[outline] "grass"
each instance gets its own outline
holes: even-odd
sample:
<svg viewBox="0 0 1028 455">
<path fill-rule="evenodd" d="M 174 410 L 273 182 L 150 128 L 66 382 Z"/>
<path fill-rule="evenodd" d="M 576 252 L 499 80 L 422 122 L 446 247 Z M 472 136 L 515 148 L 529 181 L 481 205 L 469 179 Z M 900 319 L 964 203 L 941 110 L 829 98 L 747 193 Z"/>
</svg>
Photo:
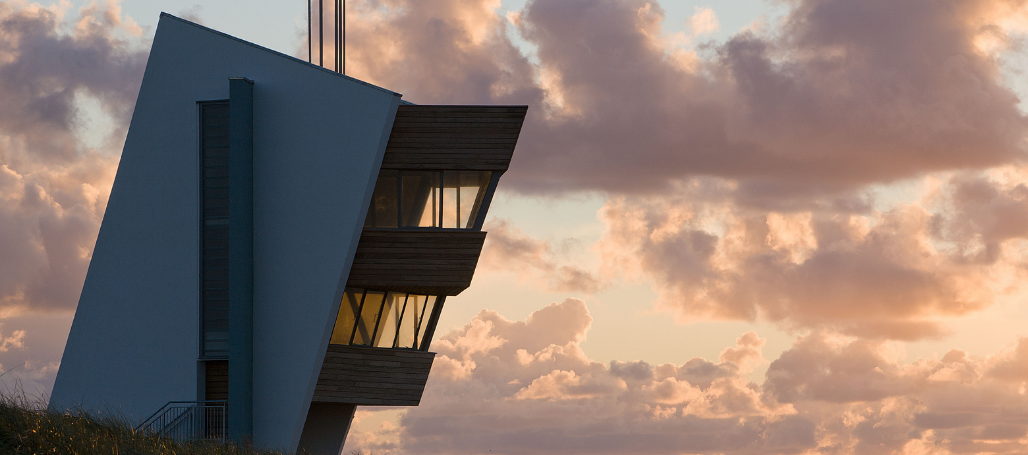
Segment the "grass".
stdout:
<svg viewBox="0 0 1028 455">
<path fill-rule="evenodd" d="M 257 450 L 232 444 L 205 442 L 177 443 L 173 440 L 135 432 L 125 420 L 111 416 L 96 417 L 82 412 L 72 413 L 57 413 L 48 411 L 40 402 L 2 394 L 0 398 L 0 454 L 23 455 L 59 454 L 68 455 L 281 455 L 281 452 Z"/>
</svg>

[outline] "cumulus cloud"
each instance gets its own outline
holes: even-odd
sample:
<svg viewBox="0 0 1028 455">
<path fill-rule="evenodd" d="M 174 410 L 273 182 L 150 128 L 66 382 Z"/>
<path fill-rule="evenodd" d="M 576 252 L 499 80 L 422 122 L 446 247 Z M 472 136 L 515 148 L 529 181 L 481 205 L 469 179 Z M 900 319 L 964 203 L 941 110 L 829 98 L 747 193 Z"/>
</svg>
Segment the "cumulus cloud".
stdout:
<svg viewBox="0 0 1028 455">
<path fill-rule="evenodd" d="M 488 234 L 483 250 L 480 265 L 482 269 L 517 273 L 530 282 L 536 283 L 549 290 L 559 292 L 575 292 L 594 293 L 602 287 L 601 280 L 591 272 L 572 265 L 561 264 L 560 255 L 549 241 L 535 239 L 516 228 L 509 219 L 492 219 L 483 227 Z"/>
<path fill-rule="evenodd" d="M 782 3 L 782 18 L 701 45 L 666 34 L 660 2 L 648 0 L 534 0 L 503 18 L 495 0 L 367 0 L 352 2 L 353 32 L 348 66 L 353 75 L 395 88 L 419 103 L 515 103 L 533 106 L 504 184 L 519 191 L 552 195 L 598 190 L 612 196 L 600 215 L 610 231 L 601 243 L 605 273 L 580 277 L 602 279 L 595 285 L 561 269 L 548 253 L 550 246 L 501 225 L 486 255 L 551 289 L 601 289 L 620 277 L 652 281 L 659 295 L 658 307 L 675 312 L 682 320 L 715 319 L 773 320 L 792 330 L 824 326 L 853 335 L 909 340 L 945 336 L 948 321 L 991 306 L 998 290 L 1019 289 L 1027 221 L 1022 186 L 988 176 L 997 169 L 1020 166 L 1025 156 L 1026 118 L 1005 74 L 1006 58 L 1019 52 L 1019 38 L 1028 28 L 1028 4 L 1021 0 L 889 1 L 804 0 Z M 694 39 L 720 27 L 714 8 L 697 8 L 685 27 Z M 899 186 L 934 179 L 942 182 L 935 195 L 895 198 Z"/>
<path fill-rule="evenodd" d="M 711 207 L 683 199 L 613 197 L 600 212 L 607 229 L 600 247 L 611 274 L 627 270 L 652 280 L 660 294 L 659 307 L 672 311 L 684 321 L 712 318 L 779 321 L 786 327 L 830 327 L 857 335 L 911 340 L 945 334 L 941 319 L 962 316 L 990 305 L 997 285 L 993 273 L 1014 267 L 1023 260 L 983 263 L 966 260 L 953 245 L 966 245 L 965 241 L 944 245 L 945 238 L 938 236 L 940 217 L 918 202 L 864 215 L 809 212 L 744 214 L 725 207 Z M 999 200 L 995 204 L 1018 216 L 1014 204 Z M 1012 233 L 998 234 L 983 226 L 987 240 Z M 987 204 L 978 204 L 976 210 L 993 211 Z M 994 223 L 989 218 L 979 217 L 977 223 Z"/>
<path fill-rule="evenodd" d="M 938 204 L 946 208 L 936 215 L 933 224 L 938 238 L 950 244 L 954 255 L 965 261 L 988 264 L 1002 260 L 1004 244 L 1009 244 L 1008 240 L 1018 240 L 1028 238 L 1028 189 L 1020 175 L 995 176 L 977 173 L 964 173 L 953 177 L 938 192 Z"/>
<path fill-rule="evenodd" d="M 536 311 L 524 321 L 511 321 L 485 309 L 469 324 L 434 341 L 432 349 L 438 352 L 436 363 L 447 369 L 452 361 L 467 366 L 467 373 L 459 376 L 433 373 L 421 405 L 408 411 L 399 422 L 399 449 L 405 453 L 538 453 L 557 450 L 564 453 L 668 453 L 743 450 L 753 453 L 795 452 L 796 448 L 814 446 L 814 423 L 795 417 L 789 407 L 770 405 L 761 398 L 759 388 L 742 377 L 747 365 L 758 359 L 763 341 L 752 332 L 741 336 L 738 345 L 726 350 L 718 364 L 697 358 L 683 365 L 651 365 L 642 361 L 602 364 L 588 359 L 581 347 L 592 320 L 583 301 L 568 299 Z M 369 441 L 389 439 L 380 435 L 356 433 L 351 440 L 373 449 Z"/>
<path fill-rule="evenodd" d="M 709 7 L 696 7 L 695 12 L 690 18 L 688 22 L 691 29 L 692 34 L 696 36 L 718 32 L 720 28 L 720 24 L 715 12 Z"/>
<path fill-rule="evenodd" d="M 768 397 L 794 405 L 801 415 L 815 414 L 826 434 L 820 446 L 840 453 L 1017 453 L 1022 451 L 1028 432 L 1028 419 L 1017 410 L 1027 405 L 1023 376 L 1007 374 L 1024 368 L 1026 341 L 1021 339 L 1014 349 L 983 358 L 974 358 L 959 350 L 952 350 L 939 359 L 921 359 L 911 363 L 902 363 L 894 345 L 817 332 L 798 340 L 793 347 L 770 364 L 763 387 Z"/>
<path fill-rule="evenodd" d="M 26 333 L 25 330 L 13 330 L 9 336 L 4 336 L 0 333 L 0 352 L 6 352 L 15 349 L 20 350 L 25 348 L 24 342 Z"/>
<path fill-rule="evenodd" d="M 961 2 L 808 0 L 790 3 L 787 16 L 768 32 L 744 31 L 700 49 L 678 48 L 661 30 L 664 14 L 657 2 L 645 0 L 603 1 L 534 0 L 513 16 L 517 34 L 533 48 L 532 61 L 511 44 L 510 23 L 495 13 L 498 1 L 353 1 L 352 51 L 347 52 L 353 74 L 398 89 L 416 102 L 520 103 L 533 105 L 507 184 L 529 192 L 592 189 L 621 192 L 661 191 L 674 182 L 697 176 L 715 176 L 737 180 L 740 197 L 806 198 L 812 194 L 850 190 L 871 183 L 895 181 L 935 170 L 985 168 L 1023 158 L 1026 120 L 1002 75 L 1001 52 L 1010 47 L 1024 3 L 967 0 Z M 714 10 L 700 9 L 689 22 L 694 33 L 707 33 L 718 27 Z"/>
<path fill-rule="evenodd" d="M 419 1 L 397 0 L 365 0 L 347 2 L 347 73 L 405 94 L 405 99 L 421 104 L 437 102 L 449 104 L 478 103 L 489 101 L 514 103 L 518 100 L 541 99 L 540 90 L 532 84 L 533 67 L 508 38 L 508 20 L 496 13 L 501 3 L 497 0 L 435 0 Z"/>
<path fill-rule="evenodd" d="M 146 52 L 139 37 L 140 27 L 122 15 L 117 2 L 92 3 L 80 10 L 77 20 L 68 16 L 67 5 L 45 7 L 20 1 L 0 1 L 0 103 L 4 108 L 0 113 L 0 239 L 0 313 L 35 311 L 65 311 L 74 309 L 118 162 L 117 155 L 144 69 Z M 91 116 L 109 116 L 114 127 L 99 144 L 107 144 L 94 149 L 85 147 L 80 126 Z M 95 111 L 83 109 L 83 99 L 100 100 Z M 105 136 L 105 132 L 92 131 L 88 134 Z"/>
<path fill-rule="evenodd" d="M 421 406 L 404 411 L 397 425 L 355 430 L 346 447 L 395 453 L 749 453 L 1017 453 L 1028 438 L 1028 420 L 1021 411 L 1028 403 L 1024 386 L 1028 369 L 1028 339 L 993 356 L 975 357 L 954 349 L 939 359 L 920 359 L 907 363 L 896 343 L 867 340 L 821 330 L 797 338 L 793 346 L 771 362 L 761 385 L 744 379 L 751 367 L 765 361 L 761 350 L 765 341 L 752 331 L 739 336 L 735 346 L 726 347 L 717 362 L 695 357 L 680 365 L 614 361 L 607 365 L 590 360 L 581 347 L 592 320 L 584 303 L 570 298 L 533 313 L 526 321 L 511 321 L 485 310 L 464 327 L 442 336 L 433 347 L 439 354 Z M 466 375 L 452 376 L 436 374 L 449 361 L 466 364 Z M 548 326 L 567 328 L 560 335 L 544 329 Z"/>
</svg>

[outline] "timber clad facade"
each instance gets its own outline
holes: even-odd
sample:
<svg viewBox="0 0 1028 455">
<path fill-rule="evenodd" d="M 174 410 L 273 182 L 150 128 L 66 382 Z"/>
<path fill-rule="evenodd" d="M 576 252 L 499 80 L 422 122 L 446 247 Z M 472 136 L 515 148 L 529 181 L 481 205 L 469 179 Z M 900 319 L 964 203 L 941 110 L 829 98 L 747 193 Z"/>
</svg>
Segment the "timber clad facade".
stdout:
<svg viewBox="0 0 1028 455">
<path fill-rule="evenodd" d="M 420 403 L 435 356 L 429 349 L 447 297 L 463 293 L 471 284 L 487 234 L 482 229 L 501 175 L 508 169 L 527 111 L 527 106 L 412 105 L 401 101 L 400 95 L 163 13 L 155 35 L 118 169 L 49 404 L 53 411 L 77 409 L 100 413 L 114 411 L 138 423 L 137 430 L 171 437 L 250 441 L 258 448 L 316 455 L 339 455 L 357 406 L 415 406 Z"/>
<path fill-rule="evenodd" d="M 362 405 L 417 405 L 420 401 L 435 354 L 427 352 L 445 297 L 457 295 L 470 286 L 487 234 L 480 230 L 499 177 L 508 167 L 528 108 L 524 106 L 434 106 L 400 105 L 397 110 L 369 211 L 346 283 L 349 290 L 340 307 L 340 315 L 320 373 L 313 401 Z M 431 303 L 426 308 L 413 305 L 411 294 L 426 295 Z M 400 341 L 405 325 L 414 328 L 414 345 Z M 412 317 L 411 308 L 422 315 Z"/>
<path fill-rule="evenodd" d="M 470 285 L 486 236 L 486 232 L 456 232 L 445 230 L 403 230 L 365 229 L 362 234 L 347 283 L 351 286 L 368 289 L 400 291 L 419 294 L 452 296 L 460 293 Z"/>
<path fill-rule="evenodd" d="M 382 165 L 383 169 L 440 170 L 458 170 L 471 169 L 503 172 L 507 170 L 527 112 L 527 106 L 436 106 L 400 105 L 398 109 Z"/>
<path fill-rule="evenodd" d="M 360 405 L 417 406 L 420 402 L 433 360 L 435 353 L 412 350 L 371 348 L 351 346 L 330 345 L 314 393 L 314 401 L 319 402 L 349 403 Z"/>
</svg>

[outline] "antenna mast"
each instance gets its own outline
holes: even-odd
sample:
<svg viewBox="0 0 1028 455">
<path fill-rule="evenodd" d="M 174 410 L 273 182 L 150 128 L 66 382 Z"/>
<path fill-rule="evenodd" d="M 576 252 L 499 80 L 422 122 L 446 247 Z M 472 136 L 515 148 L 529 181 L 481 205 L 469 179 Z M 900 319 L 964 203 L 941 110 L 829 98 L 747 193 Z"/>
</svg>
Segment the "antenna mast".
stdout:
<svg viewBox="0 0 1028 455">
<path fill-rule="evenodd" d="M 346 51 L 345 47 L 346 37 L 346 0 L 334 0 L 333 29 L 334 35 L 333 39 L 334 57 L 333 67 L 336 72 L 346 75 Z M 318 0 L 318 7 L 319 59 L 319 66 L 324 67 L 324 49 L 325 45 L 324 38 L 324 0 Z M 308 0 L 308 19 L 307 23 L 308 29 L 308 62 L 313 64 L 313 17 L 312 4 L 314 0 Z"/>
</svg>

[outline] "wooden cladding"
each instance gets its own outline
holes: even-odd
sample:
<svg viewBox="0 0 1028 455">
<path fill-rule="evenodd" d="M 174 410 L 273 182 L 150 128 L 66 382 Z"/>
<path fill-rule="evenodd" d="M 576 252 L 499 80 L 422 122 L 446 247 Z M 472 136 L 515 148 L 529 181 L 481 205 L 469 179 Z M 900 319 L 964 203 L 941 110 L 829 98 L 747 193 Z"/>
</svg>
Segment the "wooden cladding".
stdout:
<svg viewBox="0 0 1028 455">
<path fill-rule="evenodd" d="M 362 405 L 417 406 L 420 402 L 433 361 L 435 353 L 414 350 L 360 347 L 356 346 L 329 345 L 314 393 L 313 401 L 324 403 L 344 403 Z"/>
<path fill-rule="evenodd" d="M 527 106 L 479 106 L 399 105 L 381 168 L 392 169 L 436 170 L 476 170 L 505 171 L 508 167 L 527 112 Z"/>
<path fill-rule="evenodd" d="M 347 283 L 347 287 L 430 295 L 457 295 L 470 285 L 486 236 L 485 232 L 465 230 L 429 230 L 365 229 L 361 236 Z"/>
<path fill-rule="evenodd" d="M 228 374 L 228 360 L 211 360 L 204 362 L 204 389 L 205 395 L 204 399 L 209 401 L 218 400 L 228 400 L 228 394 L 229 381 Z"/>
</svg>

